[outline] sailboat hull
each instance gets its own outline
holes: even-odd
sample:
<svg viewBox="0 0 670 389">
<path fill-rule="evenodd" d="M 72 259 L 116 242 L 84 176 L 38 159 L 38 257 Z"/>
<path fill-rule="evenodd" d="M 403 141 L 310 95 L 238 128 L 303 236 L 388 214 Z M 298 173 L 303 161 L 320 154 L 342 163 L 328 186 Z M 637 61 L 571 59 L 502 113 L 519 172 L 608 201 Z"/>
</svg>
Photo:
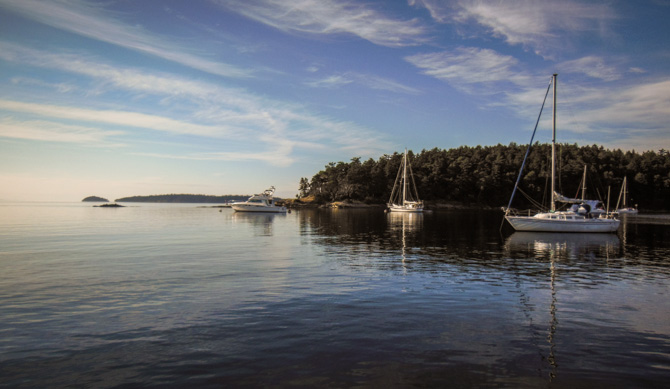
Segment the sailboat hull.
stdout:
<svg viewBox="0 0 670 389">
<path fill-rule="evenodd" d="M 419 213 L 423 212 L 423 207 L 410 206 L 406 205 L 388 204 L 388 208 L 390 212 L 394 212 L 415 213 Z"/>
<path fill-rule="evenodd" d="M 505 216 L 505 218 L 516 231 L 539 232 L 567 232 L 590 233 L 602 233 L 615 232 L 619 227 L 620 221 L 616 219 L 578 219 L 572 220 L 550 219 L 546 219 L 529 216 Z"/>
</svg>

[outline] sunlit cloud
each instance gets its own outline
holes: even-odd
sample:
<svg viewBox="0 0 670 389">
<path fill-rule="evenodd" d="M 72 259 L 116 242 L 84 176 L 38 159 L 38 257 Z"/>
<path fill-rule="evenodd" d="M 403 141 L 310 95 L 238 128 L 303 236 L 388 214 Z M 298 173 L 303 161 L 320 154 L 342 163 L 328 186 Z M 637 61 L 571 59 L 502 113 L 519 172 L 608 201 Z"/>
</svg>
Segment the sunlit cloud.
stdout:
<svg viewBox="0 0 670 389">
<path fill-rule="evenodd" d="M 280 165 L 293 160 L 287 153 L 292 153 L 293 147 L 318 149 L 317 144 L 327 148 L 337 147 L 345 150 L 381 150 L 389 145 L 381 135 L 351 123 L 335 121 L 309 113 L 302 106 L 280 102 L 254 95 L 243 90 L 157 72 L 150 74 L 130 68 L 116 67 L 71 53 L 55 54 L 24 48 L 0 41 L 0 59 L 87 76 L 96 86 L 98 95 L 121 90 L 132 93 L 139 102 L 151 96 L 169 101 L 170 106 L 179 107 L 181 120 L 177 120 L 160 115 L 122 110 L 88 109 L 62 105 L 30 103 L 6 100 L 0 102 L 1 110 L 76 121 L 88 121 L 132 128 L 142 128 L 158 131 L 248 142 L 252 145 L 265 145 L 278 152 L 267 152 L 266 160 L 273 158 Z M 279 147 L 278 139 L 289 142 L 291 147 Z M 241 154 L 229 153 L 230 157 Z"/>
<path fill-rule="evenodd" d="M 594 102 L 599 102 L 602 106 L 587 110 L 583 116 L 582 120 L 594 123 L 600 122 L 613 123 L 617 126 L 627 126 L 640 128 L 642 126 L 649 128 L 658 128 L 667 133 L 667 125 L 670 121 L 670 83 L 669 79 L 656 82 L 627 86 L 616 86 L 616 92 L 610 89 L 596 91 L 592 90 L 584 98 Z M 670 136 L 666 141 L 670 143 Z"/>
<path fill-rule="evenodd" d="M 614 81 L 621 78 L 621 74 L 616 67 L 607 64 L 603 58 L 594 56 L 585 57 L 570 61 L 563 62 L 557 65 L 557 68 L 560 69 L 561 73 L 567 72 L 568 73 L 579 73 L 587 75 L 590 77 L 601 79 L 605 81 Z"/>
<path fill-rule="evenodd" d="M 472 21 L 484 29 L 483 34 L 499 38 L 511 45 L 520 45 L 530 49 L 543 56 L 552 56 L 551 49 L 561 46 L 568 46 L 572 44 L 570 37 L 574 34 L 596 34 L 606 39 L 613 35 L 610 23 L 618 17 L 611 6 L 605 3 L 587 3 L 570 0 L 552 0 L 548 1 L 516 0 L 501 1 L 463 0 L 455 2 L 445 2 L 437 0 L 412 0 L 411 4 L 424 7 L 429 10 L 433 19 L 439 22 L 455 22 L 467 36 L 473 34 L 479 35 L 483 32 L 473 30 Z"/>
<path fill-rule="evenodd" d="M 325 78 L 319 80 L 307 82 L 306 84 L 311 87 L 330 88 L 336 88 L 353 83 L 353 81 L 347 77 L 342 75 L 332 75 Z"/>
<path fill-rule="evenodd" d="M 108 131 L 102 130 L 92 127 L 65 124 L 51 121 L 35 120 L 18 121 L 10 117 L 0 117 L 0 137 L 29 140 L 83 144 L 91 146 L 117 147 L 122 145 L 108 139 L 124 134 L 120 131 Z"/>
<path fill-rule="evenodd" d="M 131 25 L 114 19 L 111 13 L 105 12 L 101 7 L 74 0 L 63 1 L 11 0 L 4 0 L 0 4 L 0 8 L 5 8 L 20 14 L 25 17 L 56 28 L 100 41 L 140 52 L 161 58 L 205 72 L 222 76 L 235 78 L 252 76 L 248 70 L 218 61 L 210 60 L 188 53 L 186 49 L 175 44 L 167 44 L 170 40 L 163 37 L 156 36 L 137 25 Z"/>
<path fill-rule="evenodd" d="M 470 47 L 462 47 L 454 50 L 432 53 L 418 54 L 404 58 L 405 60 L 422 70 L 423 73 L 446 82 L 455 87 L 472 92 L 480 84 L 488 84 L 484 87 L 491 87 L 492 83 L 502 82 L 520 85 L 527 83 L 528 77 L 514 69 L 519 61 L 513 57 L 501 54 L 489 49 L 485 49 Z M 487 92 L 480 88 L 478 93 L 495 93 L 500 92 L 491 90 Z"/>
<path fill-rule="evenodd" d="M 395 81 L 374 75 L 357 73 L 358 72 L 348 72 L 342 74 L 332 75 L 319 80 L 308 82 L 306 84 L 312 87 L 331 88 L 336 88 L 347 85 L 356 85 L 365 87 L 369 89 L 387 91 L 396 93 L 413 94 L 418 94 L 421 92 L 415 88 L 399 83 Z"/>
<path fill-rule="evenodd" d="M 5 100 L 0 100 L 0 110 L 25 113 L 34 116 L 48 117 L 85 122 L 102 123 L 137 128 L 142 128 L 179 134 L 184 134 L 213 137 L 225 137 L 228 132 L 225 128 L 199 125 L 158 116 L 124 111 L 96 110 L 65 106 L 52 105 Z"/>
<path fill-rule="evenodd" d="M 47 88 L 52 89 L 60 93 L 68 93 L 77 90 L 77 86 L 71 83 L 62 82 L 58 83 L 52 83 L 32 78 L 22 77 L 15 77 L 10 80 L 11 84 L 24 86 L 35 87 Z M 0 45 L 1 48 L 1 42 Z"/>
<path fill-rule="evenodd" d="M 397 20 L 386 16 L 381 12 L 359 3 L 337 1 L 333 0 L 301 0 L 297 1 L 265 0 L 252 1 L 240 0 L 216 0 L 214 1 L 230 10 L 241 14 L 249 18 L 283 31 L 325 35 L 330 34 L 351 34 L 379 45 L 391 47 L 398 47 L 414 45 L 427 41 L 426 35 L 427 31 L 417 20 Z"/>
<path fill-rule="evenodd" d="M 666 110 L 670 103 L 670 80 L 631 85 L 600 85 L 597 89 L 573 84 L 559 86 L 566 93 L 559 93 L 558 104 L 558 124 L 561 135 L 558 139 L 583 139 L 584 135 L 597 136 L 598 143 L 615 148 L 622 148 L 628 150 L 656 150 L 662 148 L 670 148 L 670 138 L 668 134 L 667 124 L 670 120 L 670 111 Z M 536 90 L 526 89 L 518 92 L 508 94 L 509 107 L 521 117 L 526 116 L 529 120 L 537 117 L 545 90 Z M 549 120 L 552 112 L 549 110 L 543 114 L 545 128 L 550 128 Z"/>
</svg>

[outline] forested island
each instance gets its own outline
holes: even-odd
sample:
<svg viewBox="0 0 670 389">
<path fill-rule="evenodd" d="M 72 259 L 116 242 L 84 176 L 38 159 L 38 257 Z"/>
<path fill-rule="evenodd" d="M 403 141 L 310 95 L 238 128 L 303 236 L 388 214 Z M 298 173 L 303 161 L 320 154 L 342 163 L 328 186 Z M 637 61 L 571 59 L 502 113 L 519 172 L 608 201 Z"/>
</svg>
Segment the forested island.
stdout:
<svg viewBox="0 0 670 389">
<path fill-rule="evenodd" d="M 120 198 L 115 200 L 117 202 L 139 202 L 162 203 L 225 203 L 235 201 L 245 201 L 250 195 L 227 195 L 221 196 L 192 194 L 164 194 L 162 195 L 134 196 Z"/>
<path fill-rule="evenodd" d="M 422 199 L 431 202 L 455 202 L 468 205 L 499 206 L 507 205 L 528 146 L 512 143 L 508 145 L 484 146 L 464 146 L 447 150 L 436 148 L 418 153 L 408 152 L 418 192 Z M 633 151 L 609 150 L 597 145 L 581 147 L 575 144 L 559 144 L 557 148 L 557 191 L 567 196 L 580 197 L 581 183 L 585 165 L 587 169 L 587 199 L 601 199 L 606 205 L 609 187 L 610 193 L 610 207 L 615 207 L 624 177 L 627 177 L 629 204 L 644 210 L 670 210 L 670 153 L 665 150 L 638 153 Z M 384 204 L 388 199 L 403 156 L 397 152 L 391 155 L 383 155 L 378 160 L 370 159 L 363 161 L 357 157 L 348 162 L 329 163 L 311 178 L 301 178 L 299 185 L 299 198 L 310 198 L 321 203 L 341 201 L 355 201 Z M 535 200 L 548 202 L 551 159 L 551 144 L 534 144 L 531 148 L 519 187 L 522 193 Z M 518 208 L 529 208 L 529 201 L 522 195 L 518 195 L 512 206 Z"/>
<path fill-rule="evenodd" d="M 84 202 L 108 202 L 108 200 L 104 198 L 96 196 L 88 196 L 81 201 Z"/>
</svg>

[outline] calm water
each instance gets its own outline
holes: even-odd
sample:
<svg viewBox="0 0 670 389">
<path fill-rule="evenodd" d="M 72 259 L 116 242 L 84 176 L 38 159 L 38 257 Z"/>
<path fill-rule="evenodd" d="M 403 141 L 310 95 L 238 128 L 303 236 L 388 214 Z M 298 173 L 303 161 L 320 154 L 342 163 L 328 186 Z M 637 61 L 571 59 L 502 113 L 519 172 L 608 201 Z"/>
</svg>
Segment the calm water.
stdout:
<svg viewBox="0 0 670 389">
<path fill-rule="evenodd" d="M 191 205 L 144 204 L 117 209 L 96 208 L 84 203 L 0 203 L 0 385 L 7 387 L 123 387 L 149 386 L 236 387 L 437 387 L 661 387 L 670 378 L 670 215 L 628 217 L 618 234 L 595 235 L 500 233 L 501 213 L 450 211 L 421 215 L 386 214 L 379 210 L 303 210 L 284 215 L 253 215 Z"/>
</svg>

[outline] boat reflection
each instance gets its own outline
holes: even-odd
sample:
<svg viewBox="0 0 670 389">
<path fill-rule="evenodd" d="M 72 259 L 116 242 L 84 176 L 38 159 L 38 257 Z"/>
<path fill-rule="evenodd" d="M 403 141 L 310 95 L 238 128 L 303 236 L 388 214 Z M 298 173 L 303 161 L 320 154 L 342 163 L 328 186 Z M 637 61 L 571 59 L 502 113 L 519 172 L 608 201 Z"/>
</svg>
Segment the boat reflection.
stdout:
<svg viewBox="0 0 670 389">
<path fill-rule="evenodd" d="M 387 218 L 388 224 L 391 230 L 398 229 L 409 231 L 419 231 L 422 227 L 424 218 L 424 214 L 420 213 L 411 213 L 391 212 L 387 212 Z"/>
<path fill-rule="evenodd" d="M 273 236 L 273 222 L 276 217 L 287 217 L 282 213 L 265 213 L 243 212 L 236 212 L 231 215 L 232 220 L 237 223 L 244 223 L 252 225 L 256 234 L 262 236 Z"/>
<path fill-rule="evenodd" d="M 516 232 L 507 238 L 504 247 L 507 254 L 514 258 L 518 258 L 522 255 L 539 259 L 548 260 L 550 301 L 548 309 L 549 313 L 549 322 L 547 338 L 548 346 L 547 354 L 542 357 L 549 364 L 548 378 L 550 382 L 557 378 L 559 364 L 557 360 L 558 310 L 558 302 L 557 293 L 559 272 L 563 283 L 571 270 L 584 266 L 591 270 L 595 258 L 611 258 L 620 252 L 620 241 L 617 235 L 613 234 L 540 233 L 524 232 Z M 561 262 L 574 262 L 567 265 L 560 265 Z"/>
<path fill-rule="evenodd" d="M 403 273 L 407 272 L 406 262 L 407 260 L 407 234 L 410 232 L 415 232 L 420 231 L 423 225 L 423 219 L 424 215 L 422 213 L 408 212 L 388 212 L 387 217 L 389 229 L 392 233 L 399 230 L 401 235 L 400 237 L 401 245 L 401 258 Z"/>
<path fill-rule="evenodd" d="M 573 260 L 585 258 L 603 257 L 608 258 L 618 254 L 620 249 L 620 240 L 618 236 L 614 234 L 586 234 L 564 233 L 548 233 L 516 232 L 507 238 L 505 245 L 506 250 L 511 254 L 520 251 L 533 256 L 541 258 L 549 256 L 555 260 Z"/>
</svg>

